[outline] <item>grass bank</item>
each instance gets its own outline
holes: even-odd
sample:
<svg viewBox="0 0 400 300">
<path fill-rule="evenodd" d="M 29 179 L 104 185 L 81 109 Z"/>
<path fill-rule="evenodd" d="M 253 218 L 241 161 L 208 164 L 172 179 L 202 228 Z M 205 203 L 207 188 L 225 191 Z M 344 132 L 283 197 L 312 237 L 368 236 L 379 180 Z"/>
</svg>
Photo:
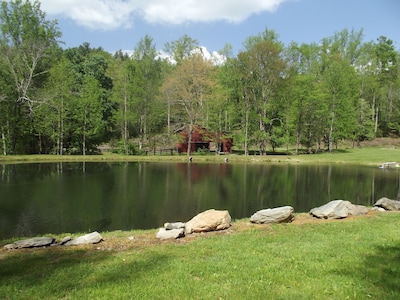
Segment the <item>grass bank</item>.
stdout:
<svg viewBox="0 0 400 300">
<path fill-rule="evenodd" d="M 400 148 L 387 145 L 383 147 L 348 148 L 334 151 L 330 153 L 325 152 L 316 154 L 287 155 L 281 152 L 264 156 L 256 155 L 245 156 L 236 154 L 218 155 L 209 154 L 205 155 L 193 154 L 193 162 L 223 162 L 226 157 L 228 158 L 230 163 L 292 163 L 296 164 L 307 163 L 341 163 L 371 165 L 377 166 L 383 162 L 394 161 L 400 162 Z M 0 163 L 12 163 L 57 162 L 102 162 L 125 161 L 150 161 L 155 162 L 160 161 L 187 162 L 187 155 L 154 155 L 132 156 L 127 156 L 109 153 L 100 155 L 65 155 L 61 156 L 57 155 L 16 155 L 0 156 Z"/>
<path fill-rule="evenodd" d="M 0 299 L 221 299 L 400 299 L 400 239 L 398 232 L 400 221 L 400 213 L 372 213 L 367 216 L 334 221 L 313 219 L 307 214 L 297 214 L 294 222 L 289 224 L 255 225 L 247 220 L 236 220 L 230 229 L 220 232 L 200 234 L 172 241 L 158 241 L 155 237 L 156 230 L 102 233 L 105 241 L 97 245 L 73 247 L 56 247 L 9 251 L 0 249 Z"/>
</svg>

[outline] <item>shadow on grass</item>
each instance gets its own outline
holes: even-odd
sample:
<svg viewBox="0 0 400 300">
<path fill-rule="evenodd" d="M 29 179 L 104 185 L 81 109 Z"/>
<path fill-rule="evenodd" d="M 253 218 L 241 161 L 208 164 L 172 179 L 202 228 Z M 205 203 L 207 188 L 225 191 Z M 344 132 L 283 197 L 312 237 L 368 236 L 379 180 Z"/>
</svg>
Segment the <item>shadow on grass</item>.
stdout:
<svg viewBox="0 0 400 300">
<path fill-rule="evenodd" d="M 394 246 L 386 246 L 381 245 L 376 246 L 372 254 L 366 255 L 363 259 L 363 264 L 358 266 L 349 267 L 343 270 L 339 272 L 354 279 L 364 287 L 367 294 L 370 293 L 372 297 L 378 297 L 381 299 L 400 299 L 400 245 Z"/>
<path fill-rule="evenodd" d="M 144 276 L 151 276 L 155 269 L 162 269 L 169 257 L 162 254 L 152 252 L 148 252 L 144 255 L 133 255 L 125 260 L 114 251 L 89 249 L 53 249 L 34 249 L 24 250 L 9 254 L 0 257 L 0 299 L 24 298 L 32 296 L 42 298 L 68 295 L 71 291 L 88 290 L 95 289 L 102 286 L 111 286 L 126 281 L 131 281 Z"/>
</svg>

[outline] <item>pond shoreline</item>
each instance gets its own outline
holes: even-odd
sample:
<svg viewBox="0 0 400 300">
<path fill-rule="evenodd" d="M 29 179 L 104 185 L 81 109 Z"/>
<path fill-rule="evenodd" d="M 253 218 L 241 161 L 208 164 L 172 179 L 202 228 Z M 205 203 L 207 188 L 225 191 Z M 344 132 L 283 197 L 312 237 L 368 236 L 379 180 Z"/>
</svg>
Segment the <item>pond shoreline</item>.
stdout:
<svg viewBox="0 0 400 300">
<path fill-rule="evenodd" d="M 386 146 L 382 148 L 378 147 L 350 148 L 335 150 L 331 153 L 325 152 L 314 154 L 301 154 L 297 155 L 293 154 L 286 155 L 282 154 L 271 154 L 263 156 L 257 155 L 248 155 L 248 156 L 236 154 L 217 155 L 213 154 L 202 155 L 194 153 L 192 157 L 192 163 L 280 163 L 301 164 L 348 164 L 372 166 L 378 166 L 388 161 L 400 161 L 400 150 L 395 147 Z M 109 153 L 98 155 L 16 155 L 0 156 L 0 164 L 39 163 L 62 162 L 189 162 L 189 158 L 186 154 L 178 155 L 158 155 L 136 156 L 127 156 Z M 228 157 L 228 162 L 224 160 Z"/>
<path fill-rule="evenodd" d="M 116 230 L 103 232 L 99 232 L 103 238 L 103 241 L 97 244 L 93 244 L 74 246 L 74 248 L 90 248 L 94 250 L 98 250 L 105 249 L 110 250 L 123 251 L 138 247 L 146 247 L 155 246 L 161 244 L 175 244 L 188 243 L 197 239 L 221 235 L 227 235 L 244 232 L 248 230 L 269 230 L 273 231 L 273 226 L 299 226 L 331 223 L 335 222 L 339 223 L 352 221 L 363 218 L 371 218 L 375 217 L 380 213 L 399 213 L 395 211 L 379 212 L 368 207 L 369 211 L 367 214 L 358 216 L 351 216 L 341 219 L 326 219 L 314 217 L 308 213 L 294 213 L 295 219 L 289 223 L 261 224 L 251 223 L 249 218 L 245 218 L 232 220 L 231 225 L 228 229 L 197 233 L 193 233 L 182 238 L 161 240 L 156 238 L 156 234 L 159 228 L 140 230 Z M 19 237 L 0 240 L 0 257 L 6 253 L 17 251 L 33 251 L 39 248 L 29 248 L 14 250 L 9 250 L 2 248 L 7 244 L 20 240 L 38 237 L 37 235 L 30 237 Z M 66 236 L 71 236 L 70 232 L 57 234 L 47 233 L 39 236 L 54 237 L 57 240 L 61 240 Z M 77 233 L 71 234 L 74 238 L 86 234 L 87 233 Z M 45 247 L 42 249 L 48 249 L 52 248 L 56 249 L 58 247 Z"/>
</svg>

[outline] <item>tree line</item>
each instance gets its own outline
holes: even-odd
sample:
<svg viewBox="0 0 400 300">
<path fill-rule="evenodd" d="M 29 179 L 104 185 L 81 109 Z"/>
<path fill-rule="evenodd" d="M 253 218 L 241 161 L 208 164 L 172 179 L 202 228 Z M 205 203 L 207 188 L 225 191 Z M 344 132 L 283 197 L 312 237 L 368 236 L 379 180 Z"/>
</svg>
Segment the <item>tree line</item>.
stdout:
<svg viewBox="0 0 400 300">
<path fill-rule="evenodd" d="M 100 145 L 106 144 L 122 154 L 139 154 L 146 150 L 174 147 L 178 138 L 175 133 L 182 128 L 188 129 L 190 142 L 193 126 L 202 126 L 213 132 L 222 133 L 233 138 L 235 146 L 247 155 L 252 148 L 263 155 L 280 147 L 293 147 L 295 152 L 332 151 L 340 140 L 352 140 L 355 144 L 382 136 L 398 136 L 400 132 L 400 103 L 399 54 L 390 38 L 381 35 L 376 41 L 363 42 L 363 32 L 345 29 L 317 42 L 308 44 L 291 43 L 285 46 L 274 31 L 267 29 L 257 35 L 248 37 L 243 43 L 243 49 L 236 55 L 232 55 L 232 46 L 228 44 L 219 52 L 227 59 L 221 65 L 205 58 L 198 41 L 186 35 L 164 45 L 164 49 L 169 55 L 168 59 L 161 58 L 152 37 L 147 35 L 138 42 L 131 56 L 120 50 L 112 54 L 84 43 L 78 47 L 62 49 L 62 34 L 57 25 L 57 20 L 48 20 L 38 1 L 15 0 L 1 2 L 0 17 L 0 111 L 1 154 L 5 155 L 42 153 L 63 154 L 96 154 Z"/>
</svg>

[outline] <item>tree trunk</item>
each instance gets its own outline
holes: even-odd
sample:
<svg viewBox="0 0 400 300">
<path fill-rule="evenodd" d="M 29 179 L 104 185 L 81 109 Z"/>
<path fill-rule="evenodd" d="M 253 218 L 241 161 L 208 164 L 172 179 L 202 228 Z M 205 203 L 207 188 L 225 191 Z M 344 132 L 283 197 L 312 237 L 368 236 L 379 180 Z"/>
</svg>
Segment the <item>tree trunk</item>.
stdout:
<svg viewBox="0 0 400 300">
<path fill-rule="evenodd" d="M 125 93 L 124 97 L 124 101 L 123 120 L 123 133 L 124 145 L 124 149 L 125 155 L 127 155 L 129 154 L 128 143 L 129 134 L 128 129 L 127 110 L 127 96 Z"/>
<path fill-rule="evenodd" d="M 191 119 L 189 124 L 188 135 L 188 141 L 187 156 L 189 157 L 191 156 L 191 152 L 192 138 L 193 124 L 194 122 L 192 118 Z"/>
<path fill-rule="evenodd" d="M 246 109 L 245 120 L 245 142 L 244 144 L 245 156 L 248 156 L 249 152 L 248 151 L 248 134 L 249 118 L 249 109 Z"/>
<path fill-rule="evenodd" d="M 61 124 L 60 133 L 60 145 L 59 154 L 62 155 L 63 155 L 64 146 L 63 146 L 64 130 L 64 119 L 61 115 L 61 122 L 60 126 Z M 63 104 L 62 105 L 62 112 L 64 111 Z"/>
<path fill-rule="evenodd" d="M 375 114 L 375 120 L 374 133 L 376 139 L 378 126 L 379 112 L 379 105 L 376 109 Z"/>
<path fill-rule="evenodd" d="M 3 127 L 2 129 L 2 138 L 3 154 L 4 156 L 7 155 L 6 142 L 4 131 Z"/>
<path fill-rule="evenodd" d="M 85 108 L 84 117 L 83 132 L 82 149 L 82 153 L 85 157 L 86 153 L 86 110 Z"/>
<path fill-rule="evenodd" d="M 331 153 L 333 149 L 333 125 L 334 119 L 332 115 L 331 122 L 329 131 L 328 142 L 328 147 L 329 153 Z"/>
<path fill-rule="evenodd" d="M 331 115 L 331 119 L 329 132 L 328 141 L 328 149 L 329 153 L 332 153 L 333 149 L 333 134 L 335 114 L 335 106 L 336 105 L 332 104 Z"/>
<path fill-rule="evenodd" d="M 169 98 L 168 99 L 167 117 L 167 128 L 168 138 L 168 142 L 169 142 L 171 131 L 170 126 L 170 122 L 171 116 L 170 118 L 171 112 L 171 106 Z"/>
</svg>

